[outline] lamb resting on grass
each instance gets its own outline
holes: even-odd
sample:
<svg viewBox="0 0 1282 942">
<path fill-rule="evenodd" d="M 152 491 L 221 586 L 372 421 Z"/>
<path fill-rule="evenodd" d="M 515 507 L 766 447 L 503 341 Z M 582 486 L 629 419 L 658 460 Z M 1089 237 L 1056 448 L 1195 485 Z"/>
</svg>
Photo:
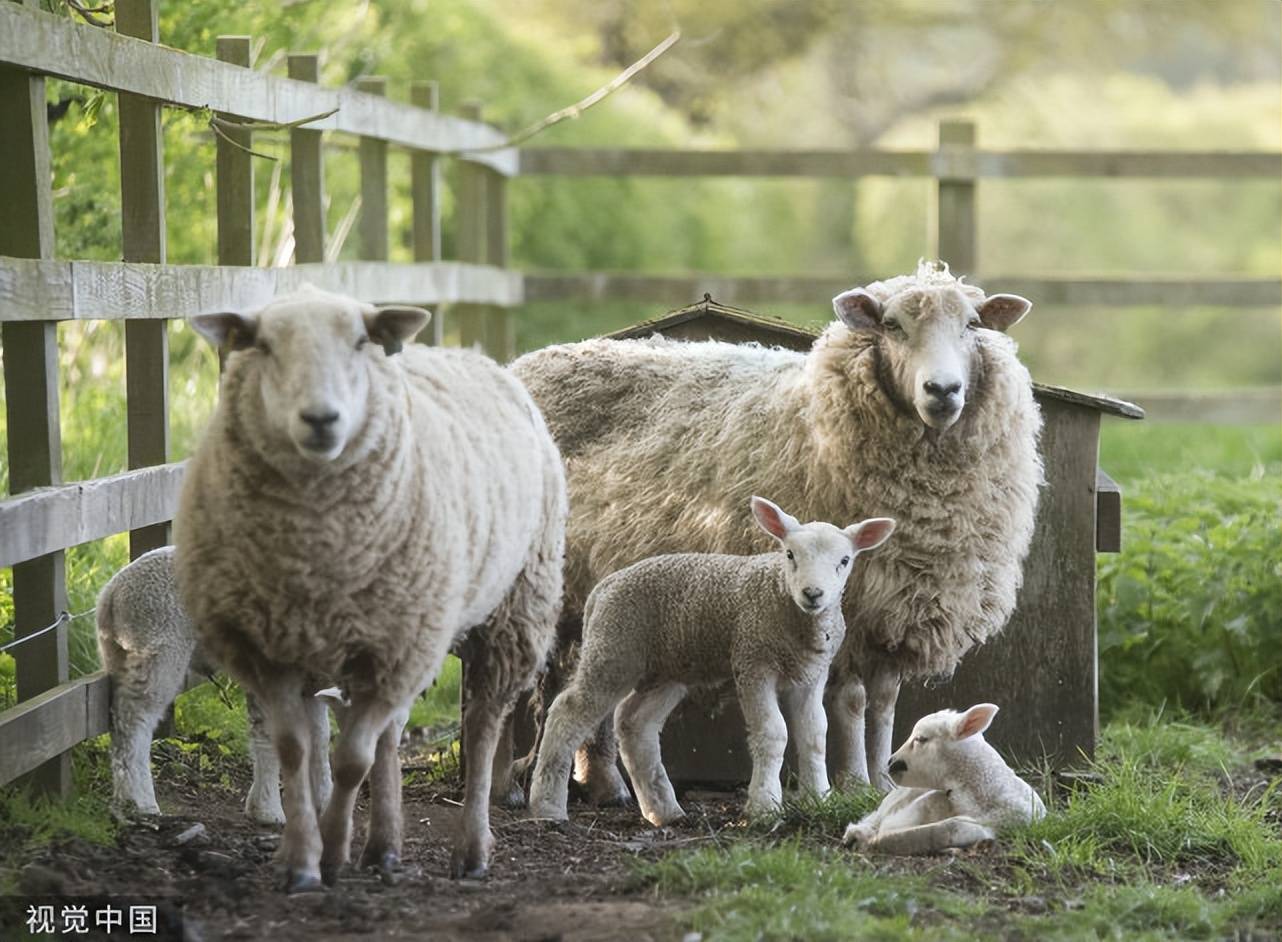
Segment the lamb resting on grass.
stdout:
<svg viewBox="0 0 1282 942">
<path fill-rule="evenodd" d="M 371 811 L 362 862 L 389 873 L 399 862 L 401 828 L 398 718 L 438 672 L 446 652 L 456 644 L 465 663 L 467 708 L 463 723 L 466 775 L 461 829 L 451 864 L 454 875 L 482 876 L 493 844 L 488 817 L 493 761 L 503 719 L 547 658 L 560 606 L 566 500 L 562 461 L 538 411 L 520 383 L 490 360 L 470 351 L 411 347 L 392 358 L 425 325 L 428 313 L 414 308 L 381 308 L 310 288 L 272 302 L 255 315 L 221 314 L 194 317 L 195 328 L 229 352 L 218 409 L 186 472 L 176 525 L 178 587 L 202 644 L 260 702 L 281 763 L 286 821 L 281 850 L 289 891 L 331 884 L 348 858 L 353 810 L 360 784 L 370 775 Z M 326 707 L 309 692 L 332 684 L 349 699 L 332 756 L 333 794 L 322 812 L 308 778 L 311 714 Z"/>
<path fill-rule="evenodd" d="M 580 614 L 590 588 L 611 573 L 648 556 L 683 551 L 743 554 L 759 540 L 738 510 L 752 493 L 767 493 L 802 517 L 823 520 L 892 516 L 899 524 L 895 541 L 856 572 L 845 600 L 847 639 L 834 661 L 826 702 L 837 774 L 859 782 L 885 775 L 900 680 L 950 673 L 969 650 L 1000 632 L 1013 610 L 1034 523 L 1042 467 L 1036 444 L 1041 422 L 1030 379 L 1005 331 L 1031 307 L 1019 296 L 985 293 L 949 275 L 946 266 L 923 263 L 917 272 L 846 292 L 833 300 L 837 318 L 806 353 L 716 342 L 594 340 L 546 348 L 520 358 L 513 367 L 541 408 L 567 462 L 572 514 L 567 535 L 566 618 Z M 584 753 L 592 767 L 576 770 L 598 798 L 625 793 L 609 747 Z"/>
<path fill-rule="evenodd" d="M 148 552 L 121 569 L 107 582 L 97 601 L 97 639 L 103 665 L 111 681 L 111 759 L 114 806 L 119 810 L 159 815 L 149 758 L 152 735 L 163 714 L 193 675 L 211 675 L 216 669 L 197 642 L 195 629 L 179 603 L 174 575 L 174 547 L 168 546 Z M 245 815 L 260 824 L 280 824 L 285 821 L 279 790 L 279 765 L 256 701 L 247 694 L 248 737 L 254 777 L 245 802 Z M 312 711 L 310 770 L 312 787 L 322 807 L 328 799 L 331 786 L 328 758 L 329 724 L 324 711 Z"/>
<path fill-rule="evenodd" d="M 751 506 L 756 522 L 780 544 L 780 552 L 751 556 L 675 554 L 646 559 L 608 576 L 592 593 L 586 605 L 582 652 L 574 679 L 550 707 L 531 787 L 530 810 L 534 817 L 565 820 L 569 771 L 574 751 L 603 718 L 613 713 L 620 751 L 644 818 L 659 827 L 683 816 L 660 757 L 660 733 L 665 720 L 691 686 L 733 679 L 744 714 L 753 769 L 746 810 L 752 816 L 777 809 L 781 799 L 780 773 L 789 731 L 797 747 L 801 788 L 820 794 L 829 791 L 825 759 L 826 720 L 822 700 L 829 664 L 845 635 L 841 596 L 858 554 L 881 544 L 894 529 L 894 520 L 873 519 L 841 529 L 828 523 L 801 524 L 768 500 L 752 497 Z M 779 707 L 781 696 L 789 715 L 787 725 Z"/>
<path fill-rule="evenodd" d="M 848 824 L 842 843 L 866 851 L 901 855 L 926 854 L 994 839 L 999 830 L 1044 818 L 1047 809 L 1034 789 L 1017 776 L 983 736 L 999 707 L 980 703 L 961 714 L 946 709 L 926 716 L 917 722 L 908 741 L 890 759 L 888 770 L 897 787 L 888 794 L 876 810 L 857 823 Z"/>
</svg>

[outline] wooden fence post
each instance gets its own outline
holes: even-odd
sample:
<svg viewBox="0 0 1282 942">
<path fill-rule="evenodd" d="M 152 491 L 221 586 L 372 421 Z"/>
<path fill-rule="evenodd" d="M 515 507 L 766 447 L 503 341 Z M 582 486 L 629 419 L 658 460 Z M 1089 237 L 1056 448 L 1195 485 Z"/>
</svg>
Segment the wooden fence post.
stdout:
<svg viewBox="0 0 1282 942">
<path fill-rule="evenodd" d="M 324 186 L 323 155 L 323 136 L 321 131 L 295 127 L 290 132 L 290 171 L 294 234 L 294 258 L 296 263 L 322 263 L 325 259 L 325 222 L 323 202 Z M 288 59 L 289 78 L 315 83 L 319 82 L 319 56 L 315 54 L 289 54 Z"/>
<path fill-rule="evenodd" d="M 165 263 L 166 253 L 163 143 L 160 104 L 150 99 L 122 92 L 118 95 L 123 259 L 127 262 Z M 167 462 L 169 453 L 168 388 L 168 321 L 138 319 L 125 322 L 128 460 L 130 470 Z M 158 43 L 157 0 L 117 0 L 115 8 L 116 32 Z M 146 552 L 170 543 L 170 524 L 162 523 L 130 531 L 130 556 L 134 559 Z"/>
<path fill-rule="evenodd" d="M 54 252 L 51 170 L 44 77 L 14 69 L 0 68 L 0 166 L 5 167 L 5 196 L 0 201 L 0 255 L 51 260 Z M 2 325 L 8 437 L 9 487 L 12 494 L 61 482 L 57 325 L 54 321 L 6 322 Z M 64 552 L 60 550 L 12 567 L 16 639 L 54 623 L 67 607 Z M 17 700 L 26 700 L 69 679 L 68 626 L 63 625 L 15 648 Z M 35 769 L 22 781 L 36 791 L 65 796 L 71 785 L 70 755 L 66 752 Z"/>
<path fill-rule="evenodd" d="M 954 275 L 972 275 L 976 273 L 977 257 L 977 241 L 975 200 L 976 184 L 974 179 L 940 176 L 937 183 L 936 220 L 936 257 L 948 263 Z M 976 139 L 974 122 L 960 120 L 941 121 L 939 129 L 940 152 L 955 154 L 973 151 Z"/>
<path fill-rule="evenodd" d="M 507 225 L 507 180 L 502 174 L 485 168 L 481 173 L 485 184 L 487 263 L 502 268 L 507 268 L 509 264 L 509 249 Z M 515 358 L 516 349 L 515 322 L 511 309 L 501 306 L 487 306 L 485 317 L 486 325 L 486 348 L 490 355 L 502 364 Z"/>
<path fill-rule="evenodd" d="M 254 212 L 255 204 L 253 156 L 247 151 L 252 145 L 252 130 L 230 128 L 225 126 L 220 129 L 227 139 L 219 136 L 216 146 L 218 241 L 218 260 L 221 265 L 253 266 L 255 262 L 254 243 Z M 218 60 L 250 68 L 251 40 L 248 36 L 219 36 L 215 45 Z M 218 115 L 225 120 L 236 121 L 232 116 Z"/>
<path fill-rule="evenodd" d="M 473 162 L 456 160 L 456 253 L 460 262 L 485 263 L 488 244 L 486 229 L 488 218 L 486 207 L 487 190 L 483 168 Z M 466 348 L 478 345 L 488 353 L 484 305 L 459 304 L 452 307 L 459 320 L 460 345 Z M 481 120 L 481 108 L 478 102 L 465 102 L 460 109 L 461 116 L 470 120 Z"/>
<path fill-rule="evenodd" d="M 375 138 L 361 136 L 359 143 L 361 209 L 359 218 L 360 258 L 369 261 L 385 261 L 389 258 L 387 175 L 388 146 L 386 141 Z M 357 81 L 356 88 L 364 93 L 382 96 L 386 94 L 386 78 L 370 76 Z"/>
<path fill-rule="evenodd" d="M 419 262 L 438 261 L 441 257 L 439 160 L 433 152 L 413 150 L 410 157 L 411 165 L 412 228 L 414 261 Z M 410 97 L 412 105 L 435 112 L 439 110 L 439 87 L 435 81 L 418 81 L 411 84 Z M 437 304 L 434 309 L 432 320 L 416 339 L 420 342 L 438 346 L 443 344 L 445 304 Z"/>
</svg>

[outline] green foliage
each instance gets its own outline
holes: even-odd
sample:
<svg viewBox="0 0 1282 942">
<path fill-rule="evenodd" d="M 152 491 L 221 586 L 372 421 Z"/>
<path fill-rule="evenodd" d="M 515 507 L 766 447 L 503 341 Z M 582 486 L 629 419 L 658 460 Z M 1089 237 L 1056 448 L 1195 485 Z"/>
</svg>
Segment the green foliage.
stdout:
<svg viewBox="0 0 1282 942">
<path fill-rule="evenodd" d="M 447 724 L 459 721 L 462 672 L 461 660 L 452 655 L 447 655 L 440 672 L 431 687 L 415 700 L 411 710 L 409 725 L 415 727 L 437 728 Z"/>
</svg>

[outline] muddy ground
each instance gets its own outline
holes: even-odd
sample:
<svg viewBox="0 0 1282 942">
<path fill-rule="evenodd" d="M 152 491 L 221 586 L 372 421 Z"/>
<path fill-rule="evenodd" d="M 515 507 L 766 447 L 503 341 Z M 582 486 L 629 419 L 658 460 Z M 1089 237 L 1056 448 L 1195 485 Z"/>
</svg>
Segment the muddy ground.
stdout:
<svg viewBox="0 0 1282 942">
<path fill-rule="evenodd" d="M 120 829 L 115 846 L 106 847 L 79 840 L 63 840 L 30 853 L 19 874 L 19 889 L 23 894 L 169 898 L 175 906 L 162 916 L 172 930 L 180 910 L 186 940 L 269 939 L 274 942 L 382 938 L 569 940 L 680 938 L 673 905 L 656 897 L 635 874 L 635 864 L 672 850 L 730 838 L 740 827 L 741 794 L 693 791 L 685 796 L 686 820 L 673 829 L 654 830 L 632 808 L 596 809 L 580 804 L 571 808 L 571 824 L 557 828 L 525 819 L 523 812 L 494 808 L 492 820 L 497 845 L 487 880 L 453 880 L 446 875 L 461 795 L 456 775 L 430 783 L 406 784 L 404 868 L 395 886 L 385 886 L 375 874 L 348 869 L 337 887 L 323 893 L 284 896 L 273 857 L 279 843 L 279 830 L 251 823 L 241 813 L 244 772 L 218 784 L 179 774 L 176 782 L 157 768 L 157 796 L 166 816 L 133 820 Z M 357 834 L 363 833 L 363 800 Z M 197 835 L 184 837 L 197 824 Z"/>
</svg>

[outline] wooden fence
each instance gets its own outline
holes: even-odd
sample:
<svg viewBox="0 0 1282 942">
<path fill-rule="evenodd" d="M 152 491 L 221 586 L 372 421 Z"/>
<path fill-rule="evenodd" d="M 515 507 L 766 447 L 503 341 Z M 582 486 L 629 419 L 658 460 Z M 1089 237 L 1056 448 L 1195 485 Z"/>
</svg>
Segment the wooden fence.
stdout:
<svg viewBox="0 0 1282 942">
<path fill-rule="evenodd" d="M 70 784 L 68 749 L 107 728 L 108 688 L 102 672 L 69 681 L 64 549 L 129 530 L 131 557 L 168 541 L 183 466 L 170 460 L 166 320 L 204 311 L 250 308 L 305 280 L 367 300 L 449 305 L 463 344 L 479 344 L 501 361 L 515 351 L 513 309 L 527 299 L 631 299 L 672 307 L 710 290 L 722 302 L 822 302 L 860 279 L 804 276 L 763 278 L 607 273 L 525 273 L 508 271 L 505 183 L 514 175 L 920 176 L 937 179 L 934 251 L 960 272 L 976 273 L 976 184 L 981 179 L 1037 176 L 1280 177 L 1282 154 L 997 152 L 976 149 L 972 124 L 944 122 L 938 150 L 917 152 L 697 152 L 534 148 L 516 153 L 472 108 L 459 118 L 438 113 L 433 83 L 414 83 L 408 105 L 390 101 L 383 80 L 367 78 L 351 89 L 322 89 L 316 55 L 290 55 L 286 79 L 251 70 L 249 37 L 220 37 L 215 60 L 158 45 L 156 0 L 116 0 L 116 32 L 73 23 L 18 0 L 0 4 L 0 172 L 7 186 L 0 204 L 0 326 L 3 342 L 11 498 L 0 503 L 0 566 L 13 566 L 18 705 L 0 715 L 0 785 L 25 774 L 36 788 L 63 792 Z M 45 75 L 93 86 L 118 94 L 123 261 L 116 263 L 55 260 Z M 62 482 L 56 323 L 72 319 L 123 319 L 126 327 L 128 472 L 76 484 Z M 207 109 L 217 120 L 217 266 L 166 264 L 161 111 L 165 108 Z M 1033 278 L 978 272 L 990 284 L 1054 304 L 1282 305 L 1278 279 Z M 288 128 L 296 266 L 254 269 L 254 159 L 246 149 L 262 126 Z M 360 173 L 359 262 L 325 263 L 323 152 L 335 134 L 357 138 Z M 388 147 L 407 148 L 411 157 L 413 263 L 389 263 Z M 444 159 L 457 159 L 455 260 L 441 260 L 440 169 Z M 440 316 L 426 341 L 442 342 Z"/>
</svg>

